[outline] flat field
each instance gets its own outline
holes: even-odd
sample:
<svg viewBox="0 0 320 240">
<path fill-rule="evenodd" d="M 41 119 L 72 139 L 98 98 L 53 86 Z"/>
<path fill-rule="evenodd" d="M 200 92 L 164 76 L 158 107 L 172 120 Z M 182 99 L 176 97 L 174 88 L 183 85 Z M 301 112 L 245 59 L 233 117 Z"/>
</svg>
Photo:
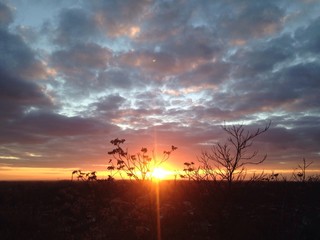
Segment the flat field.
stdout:
<svg viewBox="0 0 320 240">
<path fill-rule="evenodd" d="M 43 240 L 56 239 L 118 239 L 122 240 L 153 239 L 173 240 L 178 239 L 188 240 L 199 239 L 262 239 L 316 239 L 320 239 L 320 182 L 305 183 L 289 182 L 249 182 L 235 183 L 231 186 L 221 182 L 204 182 L 174 181 L 148 182 L 142 183 L 126 181 L 120 181 L 110 182 L 106 181 L 86 182 L 56 181 L 58 182 L 0 182 L 0 239 L 39 239 Z"/>
</svg>

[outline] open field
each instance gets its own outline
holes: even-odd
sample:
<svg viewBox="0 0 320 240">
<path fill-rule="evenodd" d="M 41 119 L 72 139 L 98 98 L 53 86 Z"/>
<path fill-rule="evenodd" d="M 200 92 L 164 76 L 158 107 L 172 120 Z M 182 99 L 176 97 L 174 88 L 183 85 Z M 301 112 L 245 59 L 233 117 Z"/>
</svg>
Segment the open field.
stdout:
<svg viewBox="0 0 320 240">
<path fill-rule="evenodd" d="M 141 183 L 126 181 L 106 182 L 108 181 L 84 182 L 57 181 L 59 182 L 0 182 L 0 225 L 1 239 L 134 239 L 157 239 L 157 235 L 161 235 L 161 239 L 291 239 L 320 239 L 320 183 L 274 182 L 250 182 L 236 183 L 230 187 L 223 183 L 215 182 L 164 181 L 159 184 L 155 183 Z M 157 219 L 160 219 L 161 232 L 157 231 Z M 157 201 L 157 192 L 159 192 L 159 201 Z"/>
</svg>

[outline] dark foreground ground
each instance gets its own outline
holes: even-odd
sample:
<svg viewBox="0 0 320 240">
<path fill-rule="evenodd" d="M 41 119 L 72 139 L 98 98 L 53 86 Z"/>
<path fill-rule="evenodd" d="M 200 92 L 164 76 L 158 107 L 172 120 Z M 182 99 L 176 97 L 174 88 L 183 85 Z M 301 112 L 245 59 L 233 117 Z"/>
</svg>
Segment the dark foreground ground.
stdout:
<svg viewBox="0 0 320 240">
<path fill-rule="evenodd" d="M 320 239 L 320 183 L 265 182 L 245 183 L 238 183 L 229 188 L 226 184 L 218 183 L 200 183 L 184 181 L 176 182 L 160 182 L 160 208 L 161 238 L 170 240 L 181 239 L 185 240 L 192 239 L 291 239 Z M 76 182 L 62 181 L 60 182 L 0 182 L 0 239 L 46 239 L 78 239 L 157 239 L 157 204 L 156 197 L 157 183 L 141 184 L 127 181 L 107 182 Z"/>
</svg>

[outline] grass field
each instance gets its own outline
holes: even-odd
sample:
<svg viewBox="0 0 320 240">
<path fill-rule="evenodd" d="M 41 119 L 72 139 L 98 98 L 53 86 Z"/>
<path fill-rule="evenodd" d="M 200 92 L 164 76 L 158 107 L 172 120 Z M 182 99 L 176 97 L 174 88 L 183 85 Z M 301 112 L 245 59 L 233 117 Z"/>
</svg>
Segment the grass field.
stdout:
<svg viewBox="0 0 320 240">
<path fill-rule="evenodd" d="M 0 182 L 0 231 L 2 240 L 23 239 L 123 239 L 184 239 L 274 239 L 320 239 L 320 182 L 305 183 L 291 182 L 248 182 L 234 183 L 230 188 L 226 183 L 215 182 L 163 181 L 158 184 L 154 182 L 141 183 L 126 181 L 120 181 L 110 182 L 106 181 L 86 182 L 56 181 L 58 182 Z"/>
</svg>

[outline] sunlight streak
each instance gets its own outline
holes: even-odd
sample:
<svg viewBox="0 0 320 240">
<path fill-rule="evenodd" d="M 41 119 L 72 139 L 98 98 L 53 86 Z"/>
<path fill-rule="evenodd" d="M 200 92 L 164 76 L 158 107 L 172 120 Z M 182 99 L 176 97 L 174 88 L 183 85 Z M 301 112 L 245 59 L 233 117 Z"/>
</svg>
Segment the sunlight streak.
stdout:
<svg viewBox="0 0 320 240">
<path fill-rule="evenodd" d="M 157 181 L 156 186 L 156 207 L 157 223 L 157 240 L 161 240 L 161 227 L 160 210 L 160 198 L 159 183 L 160 185 L 159 181 Z"/>
</svg>

